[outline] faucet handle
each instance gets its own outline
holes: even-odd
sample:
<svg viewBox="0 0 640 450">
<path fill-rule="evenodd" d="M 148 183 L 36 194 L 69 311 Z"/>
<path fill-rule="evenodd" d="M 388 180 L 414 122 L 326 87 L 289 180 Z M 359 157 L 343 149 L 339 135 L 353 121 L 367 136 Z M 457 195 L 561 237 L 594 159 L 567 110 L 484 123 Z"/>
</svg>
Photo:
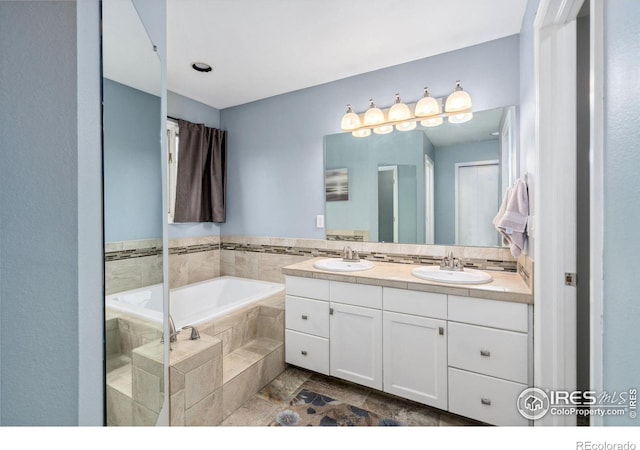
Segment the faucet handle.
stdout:
<svg viewBox="0 0 640 450">
<path fill-rule="evenodd" d="M 181 329 L 185 330 L 183 329 L 191 328 L 191 334 L 190 339 L 192 340 L 196 340 L 200 338 L 200 336 L 199 332 L 195 326 L 186 326 Z"/>
</svg>

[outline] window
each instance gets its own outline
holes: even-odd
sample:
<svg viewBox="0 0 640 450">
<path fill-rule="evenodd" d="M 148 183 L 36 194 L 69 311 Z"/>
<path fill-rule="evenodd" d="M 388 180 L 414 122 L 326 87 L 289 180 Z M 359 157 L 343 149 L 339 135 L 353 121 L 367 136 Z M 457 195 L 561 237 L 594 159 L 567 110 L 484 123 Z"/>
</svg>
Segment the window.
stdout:
<svg viewBox="0 0 640 450">
<path fill-rule="evenodd" d="M 167 123 L 168 162 L 168 203 L 168 223 L 173 223 L 175 209 L 176 189 L 176 184 L 178 161 L 179 139 L 179 127 L 176 121 L 169 119 Z"/>
</svg>

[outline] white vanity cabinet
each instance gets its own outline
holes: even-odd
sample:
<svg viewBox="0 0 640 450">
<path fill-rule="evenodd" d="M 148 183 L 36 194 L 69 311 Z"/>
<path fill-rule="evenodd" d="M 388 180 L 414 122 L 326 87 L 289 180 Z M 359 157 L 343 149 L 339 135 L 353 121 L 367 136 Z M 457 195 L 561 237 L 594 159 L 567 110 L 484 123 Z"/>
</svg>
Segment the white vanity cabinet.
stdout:
<svg viewBox="0 0 640 450">
<path fill-rule="evenodd" d="M 390 288 L 384 288 L 383 300 L 384 304 L 383 321 L 383 355 L 384 391 L 396 395 L 438 408 L 446 410 L 448 405 L 447 396 L 447 346 L 446 295 Z"/>
<path fill-rule="evenodd" d="M 468 297 L 288 275 L 286 279 L 286 305 L 285 358 L 288 363 L 333 376 L 491 424 L 500 425 L 531 425 L 517 411 L 516 398 L 532 382 L 532 306 L 522 303 Z"/>
<path fill-rule="evenodd" d="M 449 411 L 484 422 L 497 425 L 527 426 L 530 422 L 517 411 L 517 399 L 521 392 L 528 387 L 531 376 L 530 358 L 532 341 L 529 332 L 529 308 L 526 304 L 448 295 L 448 304 L 449 334 L 448 338 L 449 366 Z"/>
<path fill-rule="evenodd" d="M 324 374 L 329 375 L 329 282 L 325 280 L 319 280 L 297 277 L 286 277 L 285 315 L 285 361 L 291 364 Z"/>
</svg>

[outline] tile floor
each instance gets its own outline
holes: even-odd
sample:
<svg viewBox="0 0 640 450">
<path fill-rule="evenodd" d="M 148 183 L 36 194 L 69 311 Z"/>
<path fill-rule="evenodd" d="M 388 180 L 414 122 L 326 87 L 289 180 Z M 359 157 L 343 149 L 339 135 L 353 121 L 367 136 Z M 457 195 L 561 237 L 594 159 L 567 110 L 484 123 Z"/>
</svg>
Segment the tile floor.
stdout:
<svg viewBox="0 0 640 450">
<path fill-rule="evenodd" d="M 303 388 L 367 410 L 411 426 L 475 426 L 484 424 L 436 409 L 361 386 L 312 372 L 289 365 L 287 369 L 226 419 L 221 426 L 267 426 L 274 420 L 277 415 L 289 405 L 289 401 L 295 397 Z"/>
</svg>

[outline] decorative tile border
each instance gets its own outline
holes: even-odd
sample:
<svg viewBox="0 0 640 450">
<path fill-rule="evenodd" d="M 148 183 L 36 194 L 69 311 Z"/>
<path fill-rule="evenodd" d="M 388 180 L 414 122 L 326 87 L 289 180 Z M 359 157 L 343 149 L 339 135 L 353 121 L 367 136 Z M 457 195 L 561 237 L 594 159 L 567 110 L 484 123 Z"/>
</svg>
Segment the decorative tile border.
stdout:
<svg viewBox="0 0 640 450">
<path fill-rule="evenodd" d="M 169 254 L 186 254 L 204 252 L 212 251 L 221 249 L 219 243 L 207 243 L 205 244 L 199 244 L 184 246 L 170 247 Z"/>
<path fill-rule="evenodd" d="M 149 247 L 147 248 L 142 248 L 126 250 L 122 250 L 107 252 L 105 254 L 105 262 L 116 261 L 125 260 L 144 257 L 162 255 L 162 247 Z"/>
<path fill-rule="evenodd" d="M 122 250 L 107 252 L 105 254 L 105 261 L 115 261 L 131 259 L 143 257 L 161 255 L 162 253 L 162 247 L 150 247 L 148 248 L 142 248 L 127 250 Z M 212 251 L 220 249 L 220 243 L 210 243 L 208 244 L 199 244 L 186 246 L 172 247 L 169 250 L 169 254 L 187 254 Z"/>
</svg>

